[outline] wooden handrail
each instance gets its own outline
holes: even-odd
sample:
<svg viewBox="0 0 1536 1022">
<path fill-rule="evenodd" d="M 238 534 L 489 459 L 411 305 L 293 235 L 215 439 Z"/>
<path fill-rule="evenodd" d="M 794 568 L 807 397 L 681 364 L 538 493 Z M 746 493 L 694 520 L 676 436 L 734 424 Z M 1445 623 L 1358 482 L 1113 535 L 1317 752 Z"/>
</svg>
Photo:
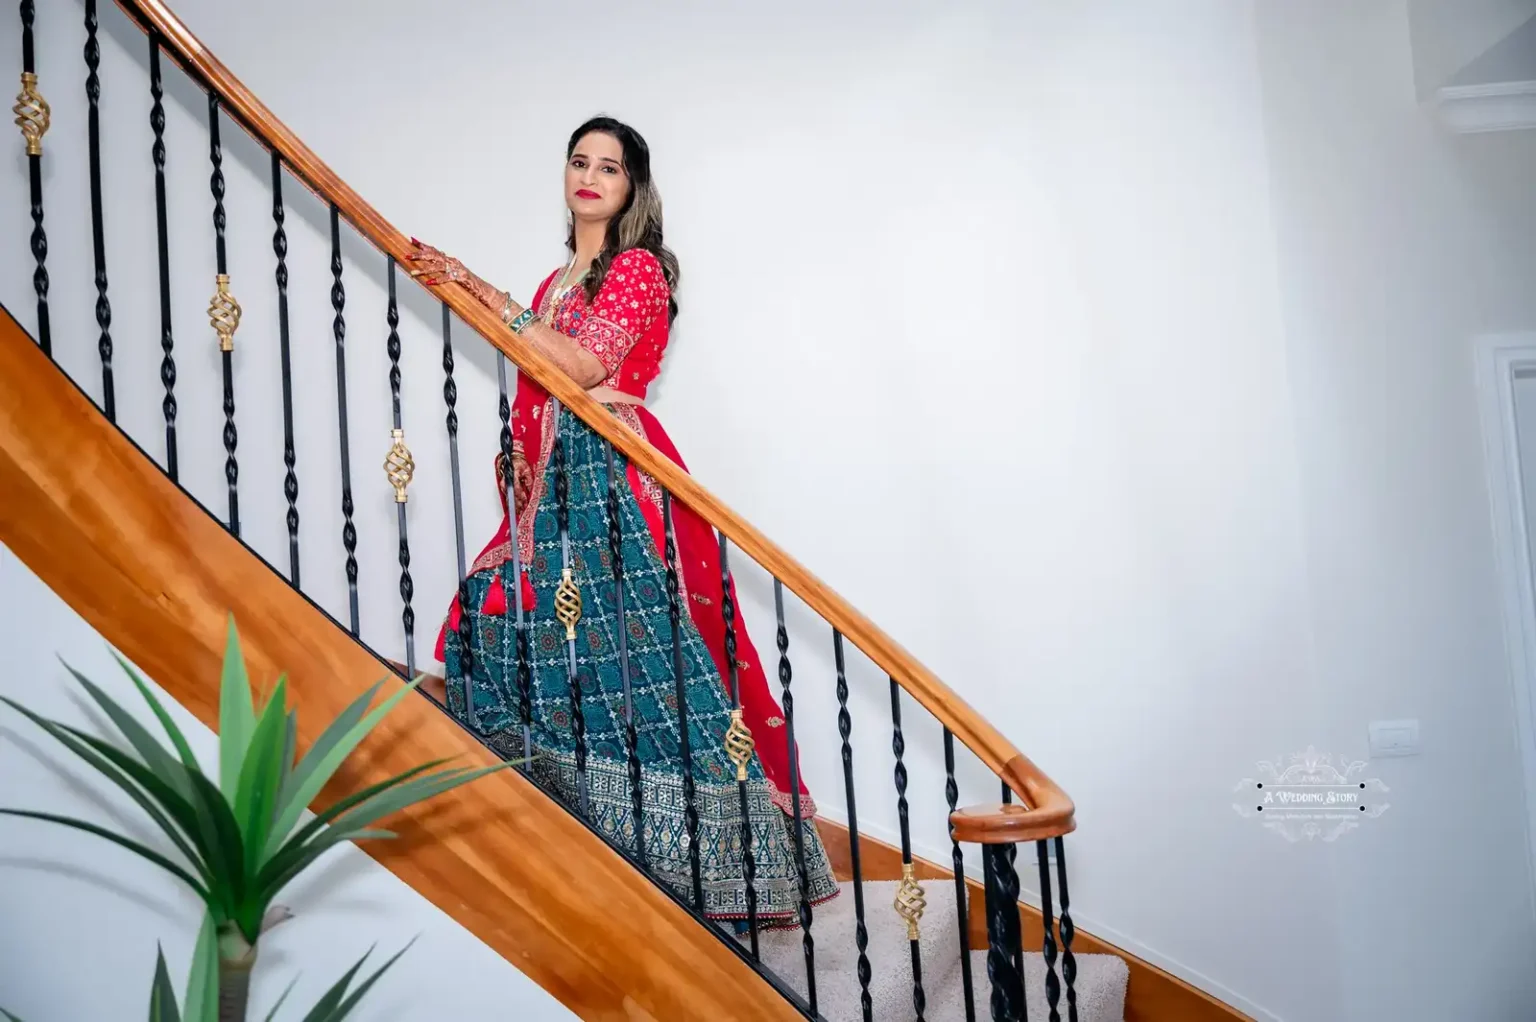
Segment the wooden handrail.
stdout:
<svg viewBox="0 0 1536 1022">
<path fill-rule="evenodd" d="M 658 450 L 616 420 L 568 376 L 505 325 L 498 316 L 455 285 L 428 288 L 455 313 L 575 415 L 772 574 L 841 633 L 949 729 L 1022 799 L 1036 837 L 1064 834 L 1073 830 L 1074 807 L 1068 796 L 963 699 L 869 619 Z M 334 206 L 353 227 L 384 253 L 403 263 L 414 251 L 407 236 L 390 224 L 308 148 L 192 34 L 161 0 L 115 0 L 140 25 L 159 34 L 185 68 L 212 90 L 259 144 L 274 149 L 293 172 L 324 203 Z M 961 840 L 982 841 L 991 831 L 977 830 L 975 823 L 998 814 L 982 812 L 979 817 L 952 818 Z M 1017 807 L 1007 818 L 1018 818 Z"/>
</svg>

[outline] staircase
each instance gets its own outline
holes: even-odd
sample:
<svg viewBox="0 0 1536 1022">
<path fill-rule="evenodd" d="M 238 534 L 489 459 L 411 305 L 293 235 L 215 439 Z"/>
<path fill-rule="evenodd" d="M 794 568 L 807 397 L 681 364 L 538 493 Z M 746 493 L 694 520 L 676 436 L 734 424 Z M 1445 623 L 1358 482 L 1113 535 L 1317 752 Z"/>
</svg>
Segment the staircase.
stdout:
<svg viewBox="0 0 1536 1022">
<path fill-rule="evenodd" d="M 821 1012 L 829 1022 L 856 1022 L 863 1017 L 861 990 L 857 980 L 856 927 L 851 884 L 844 884 L 844 895 L 817 916 L 817 980 Z M 868 957 L 876 979 L 869 988 L 873 1019 L 915 1018 L 909 944 L 905 924 L 890 914 L 876 914 L 868 935 Z M 1075 1017 L 1082 1022 L 1123 1022 L 1129 972 L 1124 959 L 1110 954 L 1075 955 Z M 921 955 L 926 1018 L 935 1022 L 967 1019 L 963 966 L 951 940 L 924 942 Z M 777 932 L 765 935 L 761 947 L 763 962 L 780 976 L 790 977 L 794 990 L 805 997 L 807 993 L 800 935 Z M 1024 959 L 1027 1018 L 1044 1020 L 1051 1017 L 1046 995 L 1047 964 L 1041 952 L 1025 952 Z M 925 914 L 924 923 L 936 934 L 954 933 L 958 919 L 956 903 L 937 899 Z M 864 884 L 864 895 L 870 904 L 890 904 L 900 885 L 892 880 Z M 986 951 L 969 951 L 971 979 L 986 976 Z M 1058 1014 L 1067 1018 L 1068 1008 L 1059 1005 Z"/>
<path fill-rule="evenodd" d="M 104 201 L 99 186 L 88 197 L 94 233 L 97 338 L 60 330 L 50 286 L 47 209 L 84 198 L 44 193 L 51 121 L 85 118 L 92 181 L 115 166 L 99 135 L 99 16 L 95 0 L 81 0 L 86 31 L 87 111 L 52 112 L 35 71 L 36 33 L 50 26 L 30 2 L 21 3 L 23 90 L 15 110 L 25 143 L 33 262 L 26 310 L 13 302 L 0 327 L 0 540 L 110 641 L 211 727 L 225 614 L 239 620 L 253 674 L 289 672 L 300 721 L 327 720 L 387 670 L 404 679 L 418 675 L 414 575 L 436 566 L 412 557 L 412 454 L 405 446 L 396 264 L 410 243 L 286 128 L 157 0 L 117 0 L 129 23 L 144 33 L 152 111 L 144 149 L 153 152 L 159 261 L 136 268 L 161 299 L 160 423 L 129 433 L 130 408 L 144 396 L 119 386 L 125 370 L 112 338 L 114 292 L 103 250 Z M 784 595 L 796 596 L 833 640 L 816 655 L 793 646 L 795 657 L 834 656 L 849 822 L 814 821 L 827 842 L 840 896 L 810 912 L 802 855 L 800 925 L 743 936 L 704 917 L 702 899 L 650 870 L 643 841 L 634 846 L 539 774 L 507 770 L 442 800 L 451 810 L 407 813 L 407 823 L 437 837 L 365 849 L 585 1019 L 875 1019 L 1196 1022 L 1240 1017 L 1186 985 L 1072 927 L 1065 839 L 1075 828 L 1073 802 L 1041 771 L 922 664 L 462 291 L 450 286 L 428 289 L 442 322 L 443 405 L 432 410 L 446 426 L 461 596 L 468 582 L 459 446 L 476 434 L 507 435 L 506 370 L 531 378 L 620 459 L 654 479 L 668 513 L 684 507 L 707 521 L 738 574 L 747 558 L 771 576 L 778 610 L 778 674 L 792 760 L 797 751 L 791 677 L 799 693 L 833 672 L 793 672 Z M 302 577 L 295 436 L 303 440 L 299 332 L 290 336 L 287 202 L 295 182 L 319 198 L 329 213 L 334 352 L 343 538 L 326 555 L 347 565 L 348 589 L 328 614 L 312 571 Z M 174 293 L 207 287 L 209 328 L 219 347 L 223 422 L 187 422 L 178 410 L 178 362 L 187 371 L 186 337 L 172 338 L 163 65 L 205 91 L 216 263 L 204 281 L 174 280 Z M 358 269 L 344 258 L 343 232 L 371 247 L 388 270 L 389 387 L 395 417 L 387 468 L 397 530 L 379 551 L 360 547 L 353 514 L 381 491 L 351 474 L 346 358 Z M 506 750 L 451 709 L 461 679 L 433 677 L 367 741 L 357 769 L 339 775 L 313 808 L 431 757 L 489 763 Z M 250 133 L 271 163 L 273 278 L 230 280 L 221 125 Z M 255 544 L 250 483 L 241 481 L 239 417 L 283 432 L 287 542 L 263 554 Z M 944 868 L 914 855 L 903 752 L 909 738 L 943 743 L 947 801 L 944 829 L 953 858 Z M 251 405 L 237 390 L 236 350 L 258 326 L 234 296 L 274 286 L 279 311 L 262 343 L 239 355 L 281 363 L 282 406 Z M 455 368 L 467 345 L 493 348 L 503 376 L 500 422 L 459 423 Z M 861 746 L 891 744 L 894 789 L 872 794 L 855 782 L 850 732 Z M 177 466 L 193 457 L 223 460 L 228 487 L 219 512 L 185 488 Z M 397 580 L 401 603 L 388 627 L 361 619 L 368 585 Z M 980 801 L 961 799 L 957 755 L 970 758 L 995 778 Z M 896 819 L 900 847 L 861 834 L 853 812 L 857 790 L 866 814 Z M 855 719 L 849 690 L 873 679 L 890 719 Z M 733 599 L 724 599 L 728 651 L 735 648 Z M 1036 884 L 1037 908 L 1020 902 L 1021 877 Z M 677 592 L 672 592 L 673 656 L 679 657 Z M 845 654 L 866 657 L 868 670 L 845 669 Z M 576 729 L 578 781 L 587 752 Z M 543 624 L 530 608 L 520 636 Z M 610 509 L 613 549 L 625 539 Z M 572 714 L 585 712 L 573 680 Z"/>
</svg>

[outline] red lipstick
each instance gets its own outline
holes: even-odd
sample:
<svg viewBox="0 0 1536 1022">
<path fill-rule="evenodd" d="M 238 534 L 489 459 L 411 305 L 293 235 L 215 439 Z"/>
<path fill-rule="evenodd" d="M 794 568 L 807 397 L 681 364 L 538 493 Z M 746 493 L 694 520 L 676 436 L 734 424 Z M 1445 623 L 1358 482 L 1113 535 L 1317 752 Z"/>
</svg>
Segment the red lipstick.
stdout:
<svg viewBox="0 0 1536 1022">
<path fill-rule="evenodd" d="M 588 200 L 592 200 L 601 199 L 600 195 L 590 190 L 582 189 L 575 192 L 577 198 Z"/>
</svg>

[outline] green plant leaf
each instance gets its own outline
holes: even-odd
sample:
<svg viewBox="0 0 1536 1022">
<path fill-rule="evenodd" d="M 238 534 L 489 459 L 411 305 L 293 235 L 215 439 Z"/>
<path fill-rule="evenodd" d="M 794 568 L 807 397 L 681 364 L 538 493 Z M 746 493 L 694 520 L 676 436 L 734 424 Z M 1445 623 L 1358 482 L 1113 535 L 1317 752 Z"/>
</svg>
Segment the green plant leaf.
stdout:
<svg viewBox="0 0 1536 1022">
<path fill-rule="evenodd" d="M 20 1018 L 0 1007 L 0 1018 L 3 1018 L 7 1022 L 23 1022 Z"/>
<path fill-rule="evenodd" d="M 418 687 L 426 675 L 419 675 L 416 679 L 401 687 L 377 707 L 359 720 L 353 716 L 354 712 L 361 714 L 385 680 L 378 682 L 345 710 L 323 733 L 296 768 L 288 789 L 279 798 L 282 807 L 269 840 L 269 846 L 282 841 L 292 830 L 304 810 L 340 766 L 367 734 L 408 694 Z"/>
<path fill-rule="evenodd" d="M 91 681 L 61 658 L 61 662 L 112 721 L 119 731 L 138 754 L 148 768 L 185 798 L 189 794 L 190 785 L 185 778 L 185 769 L 138 721 Z"/>
<path fill-rule="evenodd" d="M 122 668 L 138 689 L 170 738 L 183 764 L 189 772 L 201 772 L 201 767 L 193 753 L 183 734 L 160 702 L 154 695 L 147 684 L 128 662 L 114 651 L 114 655 Z"/>
<path fill-rule="evenodd" d="M 346 842 L 371 839 L 392 839 L 397 836 L 394 832 L 385 830 L 364 830 L 352 832 L 340 832 L 328 831 L 306 845 L 287 861 L 281 870 L 275 869 L 276 859 L 266 867 L 260 880 L 260 897 L 268 903 L 290 882 L 307 868 L 325 852 L 335 846 Z"/>
<path fill-rule="evenodd" d="M 383 974 L 388 969 L 412 946 L 417 938 L 413 938 L 410 942 L 376 970 L 350 995 L 344 1000 L 329 1014 L 317 1022 L 341 1022 L 356 1006 Z M 359 967 L 369 955 L 365 955 L 358 963 Z M 368 953 L 372 952 L 372 947 Z"/>
<path fill-rule="evenodd" d="M 280 855 L 301 845 L 337 816 L 383 791 L 400 784 L 421 773 L 448 761 L 440 759 L 423 764 L 343 798 L 322 813 L 315 816 L 289 838 L 269 860 L 274 860 Z"/>
<path fill-rule="evenodd" d="M 219 920 L 233 917 L 245 903 L 250 878 L 245 869 L 244 848 L 238 824 L 229 805 L 218 788 L 205 776 L 199 774 L 192 777 L 198 820 L 212 880 L 211 889 L 218 897 L 214 907 Z M 255 940 L 256 933 L 247 933 L 248 939 Z"/>
<path fill-rule="evenodd" d="M 289 710 L 286 715 L 284 744 L 277 796 L 280 801 L 283 792 L 287 787 L 294 768 L 297 745 L 297 722 L 295 710 Z M 274 805 L 274 814 L 280 809 L 280 805 Z"/>
<path fill-rule="evenodd" d="M 260 865 L 259 859 L 266 846 L 266 837 L 274 816 L 275 803 L 282 771 L 283 748 L 286 738 L 286 677 L 279 679 L 257 722 L 242 769 L 234 811 L 245 845 L 245 870 L 253 874 Z"/>
<path fill-rule="evenodd" d="M 208 875 L 202 860 L 167 816 L 167 812 L 192 834 L 197 821 L 189 805 L 145 767 L 111 745 L 68 726 L 46 719 L 6 697 L 0 697 L 3 702 L 15 709 L 128 794 L 161 829 L 207 881 Z"/>
<path fill-rule="evenodd" d="M 480 768 L 463 768 L 443 771 L 410 781 L 392 790 L 379 794 L 334 819 L 331 824 L 332 829 L 346 829 L 366 826 L 388 815 L 432 798 L 491 773 L 506 769 L 513 764 L 504 762 Z"/>
<path fill-rule="evenodd" d="M 302 1022 L 326 1022 L 339 1007 L 352 980 L 377 945 L 373 945 L 340 979 L 332 985 L 304 1018 Z"/>
<path fill-rule="evenodd" d="M 0 815 L 5 815 L 40 820 L 75 828 L 99 836 L 130 850 L 171 873 L 187 884 L 204 900 L 208 900 L 208 892 L 200 883 L 182 868 L 161 854 L 137 842 L 121 836 L 89 822 L 55 814 L 20 809 L 0 808 Z"/>
<path fill-rule="evenodd" d="M 205 913 L 194 948 L 193 959 L 189 970 L 187 988 L 183 1008 L 187 1022 L 217 1022 L 218 1008 L 218 952 L 215 920 L 211 911 Z"/>
<path fill-rule="evenodd" d="M 221 676 L 219 729 L 220 753 L 220 788 L 228 804 L 235 805 L 240 774 L 255 725 L 255 716 L 248 674 L 233 615 L 228 618 L 227 640 Z"/>
<path fill-rule="evenodd" d="M 157 960 L 155 974 L 152 986 L 148 1018 L 149 1022 L 182 1022 L 177 1006 L 175 994 L 166 965 L 162 949 L 157 945 Z M 188 1022 L 203 1022 L 203 1019 L 193 1019 Z"/>
<path fill-rule="evenodd" d="M 298 977 L 296 976 L 280 996 L 267 1016 L 265 1022 L 274 1022 L 278 1012 L 298 981 Z"/>
<path fill-rule="evenodd" d="M 362 829 L 387 815 L 423 801 L 492 772 L 514 765 L 505 762 L 481 768 L 457 768 L 410 780 L 403 779 L 418 771 L 411 771 L 373 787 L 381 790 L 360 800 L 356 806 L 336 816 L 322 835 L 306 843 L 305 836 L 319 829 L 325 822 L 319 818 L 312 821 L 265 866 L 256 880 L 264 898 L 274 898 L 278 890 L 311 863 L 324 851 L 340 842 L 394 835 L 389 833 Z"/>
</svg>

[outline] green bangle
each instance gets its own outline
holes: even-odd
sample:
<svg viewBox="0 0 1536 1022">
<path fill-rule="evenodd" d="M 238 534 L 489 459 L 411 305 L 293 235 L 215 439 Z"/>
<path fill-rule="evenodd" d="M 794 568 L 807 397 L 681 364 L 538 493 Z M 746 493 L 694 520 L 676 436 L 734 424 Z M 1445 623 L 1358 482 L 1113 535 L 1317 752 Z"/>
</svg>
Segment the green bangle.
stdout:
<svg viewBox="0 0 1536 1022">
<path fill-rule="evenodd" d="M 528 323 L 536 317 L 532 309 L 523 309 L 525 310 L 510 322 L 510 328 L 514 333 L 521 334 Z"/>
</svg>

